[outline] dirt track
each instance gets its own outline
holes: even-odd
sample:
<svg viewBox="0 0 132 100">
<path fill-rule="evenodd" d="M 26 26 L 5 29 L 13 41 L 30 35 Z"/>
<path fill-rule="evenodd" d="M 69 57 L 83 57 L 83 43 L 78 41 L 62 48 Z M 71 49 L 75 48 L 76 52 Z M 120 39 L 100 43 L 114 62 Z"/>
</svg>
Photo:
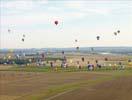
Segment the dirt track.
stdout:
<svg viewBox="0 0 132 100">
<path fill-rule="evenodd" d="M 119 78 L 119 79 L 106 82 L 102 83 L 90 88 L 88 87 L 83 87 L 79 89 L 72 91 L 56 97 L 49 100 L 132 100 L 132 77 L 121 77 L 123 78 Z"/>
</svg>

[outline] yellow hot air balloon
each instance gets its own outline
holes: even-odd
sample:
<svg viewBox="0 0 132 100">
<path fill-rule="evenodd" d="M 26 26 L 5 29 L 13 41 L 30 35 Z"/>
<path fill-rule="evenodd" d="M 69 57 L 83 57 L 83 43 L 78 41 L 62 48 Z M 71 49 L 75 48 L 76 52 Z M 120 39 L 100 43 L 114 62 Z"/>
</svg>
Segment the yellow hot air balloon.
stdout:
<svg viewBox="0 0 132 100">
<path fill-rule="evenodd" d="M 129 61 L 128 66 L 132 66 L 132 62 L 130 62 Z"/>
<path fill-rule="evenodd" d="M 71 64 L 73 61 L 72 59 L 69 60 Z"/>
<path fill-rule="evenodd" d="M 14 50 L 13 49 L 9 49 L 7 54 L 7 58 L 10 59 L 11 59 L 12 55 L 13 57 L 13 52 Z"/>
<path fill-rule="evenodd" d="M 109 66 L 112 66 L 110 63 Z"/>
<path fill-rule="evenodd" d="M 11 56 L 9 54 L 8 59 L 11 59 Z"/>
<path fill-rule="evenodd" d="M 29 59 L 29 62 L 32 62 L 32 59 Z"/>
<path fill-rule="evenodd" d="M 114 64 L 114 66 L 117 66 L 117 64 Z"/>
</svg>

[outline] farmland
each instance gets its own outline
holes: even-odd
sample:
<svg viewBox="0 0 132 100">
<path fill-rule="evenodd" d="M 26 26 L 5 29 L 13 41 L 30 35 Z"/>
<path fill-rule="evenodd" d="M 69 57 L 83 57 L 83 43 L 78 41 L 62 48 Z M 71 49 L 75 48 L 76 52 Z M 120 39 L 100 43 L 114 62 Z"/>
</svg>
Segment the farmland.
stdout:
<svg viewBox="0 0 132 100">
<path fill-rule="evenodd" d="M 113 71 L 113 70 L 102 71 L 98 70 L 94 71 L 79 71 L 79 70 L 75 72 L 64 71 L 54 71 L 50 72 L 48 71 L 44 72 L 40 71 L 36 68 L 38 70 L 34 71 L 24 70 L 19 69 L 18 71 L 9 70 L 9 69 L 13 69 L 13 67 L 9 67 L 8 69 L 0 71 L 0 87 L 1 85 L 0 97 L 4 100 L 65 100 L 69 99 L 76 100 L 81 100 L 82 97 L 86 100 L 89 98 L 92 100 L 94 100 L 98 97 L 98 100 L 104 100 L 108 97 L 112 96 L 113 100 L 117 100 L 118 97 L 119 99 L 120 100 L 125 100 L 124 98 L 128 98 L 127 100 L 131 100 L 132 98 L 131 94 L 132 92 L 132 84 L 131 86 L 132 80 L 131 76 L 132 74 L 132 70 L 117 70 Z M 111 100 L 111 98 L 107 99 Z"/>
</svg>

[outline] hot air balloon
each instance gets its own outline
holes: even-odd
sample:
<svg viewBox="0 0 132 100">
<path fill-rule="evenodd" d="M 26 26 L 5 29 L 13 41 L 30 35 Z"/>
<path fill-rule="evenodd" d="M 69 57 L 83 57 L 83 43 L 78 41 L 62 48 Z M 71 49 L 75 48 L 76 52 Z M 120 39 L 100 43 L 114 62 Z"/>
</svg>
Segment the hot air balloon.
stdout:
<svg viewBox="0 0 132 100">
<path fill-rule="evenodd" d="M 79 50 L 79 47 L 76 47 L 77 50 Z"/>
<path fill-rule="evenodd" d="M 25 37 L 25 34 L 23 34 L 23 37 Z"/>
<path fill-rule="evenodd" d="M 98 60 L 95 60 L 96 63 L 98 63 Z"/>
<path fill-rule="evenodd" d="M 76 38 L 75 42 L 78 42 Z"/>
<path fill-rule="evenodd" d="M 118 30 L 117 33 L 120 33 L 120 30 Z"/>
<path fill-rule="evenodd" d="M 29 59 L 30 64 L 32 61 L 32 59 Z"/>
<path fill-rule="evenodd" d="M 24 42 L 24 38 L 22 38 L 23 43 Z"/>
<path fill-rule="evenodd" d="M 108 58 L 105 58 L 105 61 L 108 61 Z"/>
<path fill-rule="evenodd" d="M 72 59 L 69 60 L 71 64 L 73 61 Z"/>
<path fill-rule="evenodd" d="M 56 21 L 53 22 L 57 25 L 58 23 L 57 19 Z"/>
<path fill-rule="evenodd" d="M 120 63 L 119 61 L 119 65 L 122 65 L 121 61 Z"/>
<path fill-rule="evenodd" d="M 84 57 L 82 57 L 82 62 L 84 62 Z"/>
<path fill-rule="evenodd" d="M 114 35 L 117 35 L 117 32 L 114 32 Z"/>
<path fill-rule="evenodd" d="M 16 58 L 19 59 L 20 57 L 19 53 L 18 55 L 17 53 Z"/>
<path fill-rule="evenodd" d="M 12 30 L 8 29 L 8 33 L 12 32 L 10 31 Z"/>
<path fill-rule="evenodd" d="M 66 56 L 64 56 L 63 61 L 65 61 L 66 63 L 67 59 Z"/>
<path fill-rule="evenodd" d="M 96 37 L 98 41 L 100 38 L 100 36 L 99 36 Z"/>
<path fill-rule="evenodd" d="M 62 51 L 62 54 L 64 54 L 64 51 Z"/>
<path fill-rule="evenodd" d="M 112 66 L 112 64 L 109 64 L 109 66 Z"/>
<path fill-rule="evenodd" d="M 11 56 L 9 54 L 8 59 L 11 59 Z"/>
<path fill-rule="evenodd" d="M 46 57 L 45 56 L 43 52 L 42 54 L 42 58 Z"/>
<path fill-rule="evenodd" d="M 130 60 L 129 58 L 128 62 L 132 62 L 131 58 Z"/>
</svg>

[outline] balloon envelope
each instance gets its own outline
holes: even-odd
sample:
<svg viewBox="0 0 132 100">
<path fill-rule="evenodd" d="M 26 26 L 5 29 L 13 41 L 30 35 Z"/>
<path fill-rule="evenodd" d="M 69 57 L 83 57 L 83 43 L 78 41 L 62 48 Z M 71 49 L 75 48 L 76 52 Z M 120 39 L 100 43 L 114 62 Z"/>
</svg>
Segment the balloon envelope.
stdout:
<svg viewBox="0 0 132 100">
<path fill-rule="evenodd" d="M 76 47 L 77 50 L 79 50 L 79 47 Z"/>
<path fill-rule="evenodd" d="M 118 30 L 117 33 L 120 33 L 120 30 Z"/>
<path fill-rule="evenodd" d="M 42 58 L 46 57 L 45 56 L 43 52 L 42 54 Z"/>
<path fill-rule="evenodd" d="M 82 61 L 84 62 L 84 57 L 82 57 Z"/>
<path fill-rule="evenodd" d="M 62 54 L 64 54 L 64 51 L 62 51 Z"/>
<path fill-rule="evenodd" d="M 9 34 L 11 31 L 9 28 L 8 30 Z"/>
<path fill-rule="evenodd" d="M 114 31 L 114 35 L 117 35 L 116 31 L 115 33 Z"/>
<path fill-rule="evenodd" d="M 23 37 L 25 37 L 25 34 L 23 34 Z"/>
<path fill-rule="evenodd" d="M 58 21 L 53 22 L 57 25 L 58 23 Z"/>
<path fill-rule="evenodd" d="M 95 60 L 96 63 L 98 63 L 98 60 Z"/>
<path fill-rule="evenodd" d="M 24 38 L 22 38 L 23 43 L 24 42 Z"/>
<path fill-rule="evenodd" d="M 99 36 L 96 37 L 98 41 L 100 38 L 100 36 Z"/>
<path fill-rule="evenodd" d="M 108 61 L 108 58 L 105 58 L 105 61 Z"/>
</svg>

